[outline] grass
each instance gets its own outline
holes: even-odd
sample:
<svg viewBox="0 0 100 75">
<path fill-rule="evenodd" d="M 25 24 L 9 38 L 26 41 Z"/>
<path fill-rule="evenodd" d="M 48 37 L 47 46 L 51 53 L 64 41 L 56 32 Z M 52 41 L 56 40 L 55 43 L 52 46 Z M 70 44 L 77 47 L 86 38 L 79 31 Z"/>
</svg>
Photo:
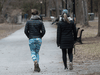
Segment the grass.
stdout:
<svg viewBox="0 0 100 75">
<path fill-rule="evenodd" d="M 91 21 L 93 22 L 89 22 L 90 27 L 86 27 L 82 28 L 84 29 L 82 36 L 82 40 L 83 44 L 76 44 L 76 54 L 74 55 L 74 59 L 83 60 L 97 60 L 98 59 L 99 61 L 100 57 L 100 37 L 96 37 L 98 29 L 98 22 L 96 21 Z M 77 24 L 77 27 L 81 27 L 82 29 L 81 25 Z"/>
<path fill-rule="evenodd" d="M 0 26 L 0 39 L 2 39 L 13 33 L 23 27 L 24 25 L 11 24 L 7 23 L 1 23 Z"/>
</svg>

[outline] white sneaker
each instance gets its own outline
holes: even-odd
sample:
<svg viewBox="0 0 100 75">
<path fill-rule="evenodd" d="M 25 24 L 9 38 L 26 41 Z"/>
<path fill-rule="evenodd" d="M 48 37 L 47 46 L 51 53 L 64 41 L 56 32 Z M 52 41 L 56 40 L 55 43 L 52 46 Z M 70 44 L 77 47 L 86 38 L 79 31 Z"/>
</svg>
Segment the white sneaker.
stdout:
<svg viewBox="0 0 100 75">
<path fill-rule="evenodd" d="M 73 70 L 73 63 L 71 61 L 69 64 L 69 70 Z"/>
<path fill-rule="evenodd" d="M 68 71 L 67 67 L 65 70 L 64 68 L 64 71 Z"/>
</svg>

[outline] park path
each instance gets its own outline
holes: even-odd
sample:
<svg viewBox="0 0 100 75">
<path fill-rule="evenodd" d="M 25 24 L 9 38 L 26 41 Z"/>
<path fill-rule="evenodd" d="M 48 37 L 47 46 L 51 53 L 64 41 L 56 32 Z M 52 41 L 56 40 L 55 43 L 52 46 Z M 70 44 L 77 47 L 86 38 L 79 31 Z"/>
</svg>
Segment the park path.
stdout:
<svg viewBox="0 0 100 75">
<path fill-rule="evenodd" d="M 74 66 L 74 70 L 70 71 L 64 71 L 64 67 L 62 61 L 61 50 L 57 47 L 56 42 L 56 30 L 55 26 L 51 25 L 50 22 L 44 22 L 44 24 L 46 28 L 46 33 L 42 40 L 43 41 L 42 44 L 39 54 L 40 54 L 40 65 L 41 71 L 40 73 L 34 72 L 33 73 L 34 67 L 34 66 L 33 62 L 31 58 L 31 55 L 30 50 L 28 44 L 28 40 L 24 33 L 24 28 L 23 28 L 19 30 L 7 37 L 1 40 L 0 41 L 0 75 L 80 75 L 86 73 L 84 74 L 88 73 L 87 70 L 82 70 L 82 68 L 80 67 L 84 66 L 84 64 L 82 65 L 78 65 L 77 62 Z M 89 73 L 91 73 L 91 70 L 89 70 Z M 100 61 L 99 64 L 97 61 L 96 65 L 98 63 L 99 65 Z M 99 68 L 95 68 L 98 69 L 100 68 L 100 67 L 97 67 Z"/>
</svg>

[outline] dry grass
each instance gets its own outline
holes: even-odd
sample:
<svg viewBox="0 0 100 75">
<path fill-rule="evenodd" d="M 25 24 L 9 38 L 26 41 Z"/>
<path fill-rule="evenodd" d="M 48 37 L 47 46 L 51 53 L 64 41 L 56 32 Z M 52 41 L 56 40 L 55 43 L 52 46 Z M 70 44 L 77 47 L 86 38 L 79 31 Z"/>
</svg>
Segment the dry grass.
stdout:
<svg viewBox="0 0 100 75">
<path fill-rule="evenodd" d="M 4 23 L 0 24 L 0 39 L 4 38 L 5 37 L 6 37 L 14 32 L 19 29 L 23 27 L 25 25 L 22 25 L 18 24 L 20 25 L 14 24 L 13 24 Z"/>
<path fill-rule="evenodd" d="M 82 28 L 84 29 L 82 36 L 82 40 L 83 44 L 76 44 L 76 54 L 74 55 L 74 59 L 80 60 L 84 60 L 82 61 L 87 60 L 99 60 L 100 58 L 100 37 L 96 37 L 98 29 L 98 22 L 96 21 L 92 21 L 94 22 L 89 22 L 90 27 L 86 27 Z M 81 27 L 82 26 L 78 24 L 77 27 Z"/>
</svg>

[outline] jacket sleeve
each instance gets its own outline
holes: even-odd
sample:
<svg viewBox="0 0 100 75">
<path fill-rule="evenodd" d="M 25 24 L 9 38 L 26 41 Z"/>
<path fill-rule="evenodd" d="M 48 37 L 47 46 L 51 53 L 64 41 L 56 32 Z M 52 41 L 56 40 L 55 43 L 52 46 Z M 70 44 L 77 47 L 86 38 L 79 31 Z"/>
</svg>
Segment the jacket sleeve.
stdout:
<svg viewBox="0 0 100 75">
<path fill-rule="evenodd" d="M 57 46 L 59 47 L 60 46 L 61 36 L 61 27 L 59 23 L 58 22 L 57 33 Z"/>
<path fill-rule="evenodd" d="M 72 26 L 73 29 L 74 41 L 78 40 L 77 39 L 77 37 L 76 26 L 73 22 L 72 24 L 73 28 Z"/>
<path fill-rule="evenodd" d="M 41 38 L 44 36 L 46 31 L 43 23 L 42 22 L 41 32 L 42 30 L 41 34 Z"/>
<path fill-rule="evenodd" d="M 29 32 L 28 21 L 25 26 L 24 32 L 29 39 Z"/>
</svg>

